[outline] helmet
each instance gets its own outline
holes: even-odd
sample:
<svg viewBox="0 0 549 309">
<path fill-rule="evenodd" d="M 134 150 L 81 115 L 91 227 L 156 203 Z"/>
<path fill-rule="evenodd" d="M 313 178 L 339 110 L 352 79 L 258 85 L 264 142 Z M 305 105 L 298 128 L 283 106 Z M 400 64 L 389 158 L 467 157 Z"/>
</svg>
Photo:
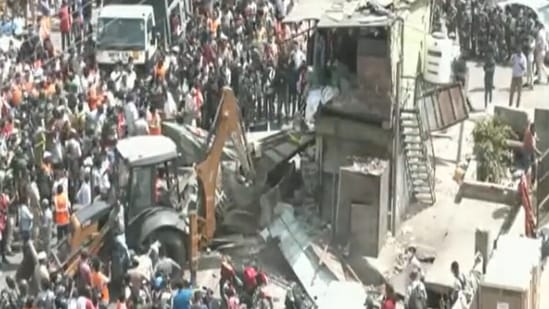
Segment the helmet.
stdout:
<svg viewBox="0 0 549 309">
<path fill-rule="evenodd" d="M 159 275 L 160 276 L 156 276 L 153 281 L 153 288 L 156 289 L 161 289 L 164 285 L 164 280 L 163 276 Z"/>
<path fill-rule="evenodd" d="M 28 292 L 28 284 L 27 280 L 23 279 L 19 281 L 19 286 L 18 284 L 19 290 L 22 292 L 20 293 L 24 293 Z"/>
</svg>

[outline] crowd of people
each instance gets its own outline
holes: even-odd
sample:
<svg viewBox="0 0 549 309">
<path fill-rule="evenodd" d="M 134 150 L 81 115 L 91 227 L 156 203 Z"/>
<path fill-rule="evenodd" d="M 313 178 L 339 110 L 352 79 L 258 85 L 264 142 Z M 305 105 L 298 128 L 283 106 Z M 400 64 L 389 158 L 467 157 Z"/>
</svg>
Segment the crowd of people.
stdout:
<svg viewBox="0 0 549 309">
<path fill-rule="evenodd" d="M 113 158 L 110 151 L 118 139 L 134 135 L 161 134 L 161 120 L 171 119 L 210 130 L 223 86 L 231 86 L 237 95 L 246 126 L 251 127 L 259 123 L 281 123 L 301 110 L 302 94 L 305 88 L 306 44 L 300 25 L 286 25 L 281 21 L 293 4 L 286 0 L 195 1 L 195 13 L 188 19 L 183 36 L 143 74 L 137 71 L 131 58 L 118 64 L 108 72 L 100 69 L 95 57 L 90 33 L 91 1 L 63 2 L 39 1 L 39 16 L 35 27 L 21 37 L 22 44 L 12 44 L 0 54 L 0 65 L 2 86 L 0 94 L 0 187 L 0 253 L 3 265 L 13 263 L 11 256 L 23 243 L 23 254 L 29 254 L 24 245 L 30 240 L 41 250 L 35 257 L 39 262 L 36 277 L 27 269 L 19 269 L 15 280 L 8 278 L 8 292 L 3 294 L 0 301 L 9 308 L 106 308 L 107 304 L 116 302 L 119 308 L 127 308 L 132 293 L 121 292 L 109 295 L 109 291 L 123 291 L 132 282 L 126 273 L 113 289 L 113 276 L 122 277 L 101 261 L 85 252 L 81 253 L 74 290 L 69 289 L 63 278 L 51 277 L 48 271 L 48 250 L 68 234 L 70 217 L 76 205 L 86 205 L 107 197 L 111 188 Z M 210 308 L 211 293 L 191 293 L 189 282 L 177 280 L 170 307 L 175 309 Z M 154 268 L 166 266 L 169 273 L 177 266 L 160 252 Z M 52 41 L 51 28 L 57 18 L 61 35 L 61 47 Z M 228 308 L 235 308 L 234 294 L 228 288 L 227 300 Z M 32 288 L 28 278 L 34 278 Z"/>
</svg>

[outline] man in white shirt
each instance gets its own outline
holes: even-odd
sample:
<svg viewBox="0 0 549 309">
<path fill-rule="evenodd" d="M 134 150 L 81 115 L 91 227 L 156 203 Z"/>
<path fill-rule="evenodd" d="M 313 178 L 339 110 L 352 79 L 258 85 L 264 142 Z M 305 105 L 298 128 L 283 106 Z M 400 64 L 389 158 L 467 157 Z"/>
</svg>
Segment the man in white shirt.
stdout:
<svg viewBox="0 0 549 309">
<path fill-rule="evenodd" d="M 134 129 L 135 127 L 134 135 L 148 135 L 149 133 L 149 129 L 148 124 L 146 118 L 146 114 L 143 110 L 139 110 L 139 117 L 134 123 Z"/>
<path fill-rule="evenodd" d="M 76 199 L 77 203 L 83 205 L 87 205 L 91 204 L 91 193 L 90 178 L 89 173 L 88 175 L 84 175 L 84 180 L 81 185 L 79 191 L 77 192 Z"/>
<path fill-rule="evenodd" d="M 535 53 L 535 62 L 537 69 L 537 83 L 547 83 L 547 75 L 545 65 L 545 60 L 546 52 L 548 47 L 547 42 L 547 33 L 543 24 L 538 22 L 538 28 L 536 38 L 536 45 L 534 53 Z"/>
<path fill-rule="evenodd" d="M 166 119 L 172 119 L 176 116 L 177 110 L 177 105 L 172 95 L 168 90 L 166 98 L 167 97 L 163 107 L 164 113 Z"/>
<path fill-rule="evenodd" d="M 519 107 L 520 103 L 522 89 L 523 83 L 523 78 L 526 73 L 527 60 L 525 56 L 520 49 L 520 47 L 516 46 L 515 51 L 511 57 L 512 73 L 512 77 L 510 91 L 509 102 L 509 106 L 513 106 L 513 99 L 516 92 L 517 95 L 516 107 Z"/>
<path fill-rule="evenodd" d="M 133 64 L 128 64 L 128 66 L 125 73 L 126 73 L 127 78 L 126 79 L 126 86 L 127 90 L 133 90 L 135 86 L 135 82 L 137 78 L 136 74 L 133 68 Z"/>
<path fill-rule="evenodd" d="M 292 59 L 294 63 L 294 69 L 297 71 L 306 60 L 306 56 L 304 52 L 299 48 L 299 44 L 298 42 L 294 42 L 294 49 L 292 53 Z"/>
<path fill-rule="evenodd" d="M 57 193 L 57 189 L 60 184 L 63 188 L 63 192 L 69 192 L 69 181 L 67 176 L 65 175 L 67 174 L 59 174 L 58 173 L 57 178 L 54 182 L 52 188 L 52 196 L 55 196 Z"/>
<path fill-rule="evenodd" d="M 427 294 L 426 289 L 424 284 L 421 280 L 419 274 L 417 270 L 414 270 L 410 273 L 409 278 L 410 282 L 407 288 L 405 299 L 405 303 L 409 309 L 414 307 L 419 308 L 426 308 L 427 300 Z"/>
<path fill-rule="evenodd" d="M 29 208 L 26 204 L 21 204 L 20 208 L 19 217 L 19 227 L 21 235 L 22 240 L 27 242 L 30 238 L 33 225 L 34 217 L 34 216 Z"/>
<path fill-rule="evenodd" d="M 131 136 L 135 135 L 135 122 L 138 118 L 138 111 L 134 101 L 134 97 L 131 93 L 126 98 L 127 102 L 124 107 L 124 115 L 126 122 L 128 135 Z"/>
<path fill-rule="evenodd" d="M 94 166 L 92 169 L 92 174 L 93 186 L 99 188 L 101 194 L 107 194 L 110 188 L 110 184 L 106 170 L 103 167 L 99 166 Z"/>
<path fill-rule="evenodd" d="M 110 75 L 110 79 L 116 84 L 122 76 L 122 72 L 121 67 L 122 66 L 121 62 L 118 62 L 113 70 Z"/>
</svg>

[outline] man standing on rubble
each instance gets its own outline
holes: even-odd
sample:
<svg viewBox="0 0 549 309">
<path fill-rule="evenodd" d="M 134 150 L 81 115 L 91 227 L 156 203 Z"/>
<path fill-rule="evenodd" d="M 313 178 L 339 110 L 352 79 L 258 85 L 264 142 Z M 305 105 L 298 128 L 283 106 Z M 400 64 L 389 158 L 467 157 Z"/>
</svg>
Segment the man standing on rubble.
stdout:
<svg viewBox="0 0 549 309">
<path fill-rule="evenodd" d="M 406 309 L 427 309 L 427 294 L 426 289 L 424 284 L 421 280 L 419 273 L 417 269 L 413 269 L 410 274 L 410 283 L 408 287 L 405 299 L 405 303 L 407 304 Z"/>
<path fill-rule="evenodd" d="M 451 304 L 455 304 L 455 303 L 459 298 L 461 293 L 466 289 L 467 285 L 467 281 L 466 277 L 460 270 L 460 269 L 459 265 L 457 261 L 453 261 L 451 264 L 451 270 L 452 274 L 454 277 L 454 284 L 451 296 L 450 297 Z"/>
</svg>

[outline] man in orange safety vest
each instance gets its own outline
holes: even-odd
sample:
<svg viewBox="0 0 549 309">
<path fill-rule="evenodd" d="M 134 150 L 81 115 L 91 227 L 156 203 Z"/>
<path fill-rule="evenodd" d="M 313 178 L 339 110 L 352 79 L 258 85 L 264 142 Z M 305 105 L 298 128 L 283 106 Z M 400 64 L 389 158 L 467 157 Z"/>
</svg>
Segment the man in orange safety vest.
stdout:
<svg viewBox="0 0 549 309">
<path fill-rule="evenodd" d="M 56 194 L 54 198 L 55 213 L 54 220 L 57 227 L 57 233 L 58 241 L 60 241 L 69 233 L 70 211 L 71 204 L 64 190 L 63 185 L 59 184 L 56 189 Z"/>
</svg>

